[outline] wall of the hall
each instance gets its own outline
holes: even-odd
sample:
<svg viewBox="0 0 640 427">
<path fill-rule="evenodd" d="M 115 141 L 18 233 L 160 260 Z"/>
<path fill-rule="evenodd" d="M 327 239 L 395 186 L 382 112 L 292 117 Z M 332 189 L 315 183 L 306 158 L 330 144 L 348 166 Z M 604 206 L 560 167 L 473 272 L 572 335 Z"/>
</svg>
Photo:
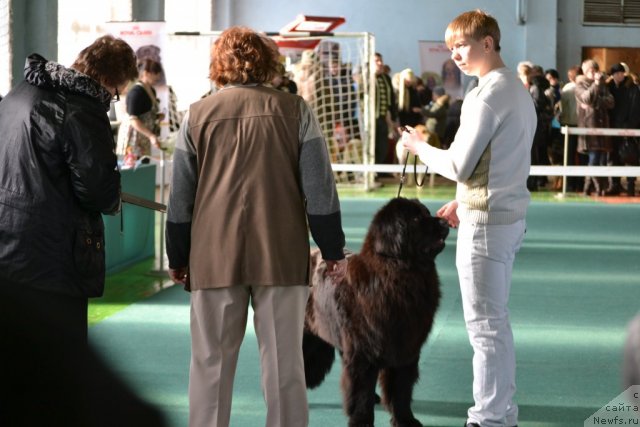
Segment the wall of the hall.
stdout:
<svg viewBox="0 0 640 427">
<path fill-rule="evenodd" d="M 558 70 L 566 70 L 571 66 L 581 64 L 582 47 L 588 46 L 601 47 L 640 47 L 640 26 L 588 26 L 582 25 L 582 0 L 558 0 L 557 46 Z"/>
<path fill-rule="evenodd" d="M 13 60 L 11 43 L 12 39 L 11 34 L 11 28 L 10 24 L 11 18 L 9 3 L 0 1 L 0 58 L 3 58 L 0 61 L 0 95 L 6 94 L 11 86 L 9 77 L 12 73 L 12 66 Z"/>
<path fill-rule="evenodd" d="M 27 0 L 25 1 L 11 1 L 11 24 L 12 64 L 11 69 L 14 79 L 13 84 L 17 83 L 15 76 L 22 77 L 26 55 L 37 52 L 49 58 L 57 57 L 58 7 L 58 0 L 41 1 Z"/>
<path fill-rule="evenodd" d="M 286 0 L 216 0 L 216 10 L 215 29 L 222 29 L 230 25 L 240 24 L 249 26 L 257 30 L 276 31 L 294 19 L 298 14 L 340 16 L 346 18 L 346 22 L 335 31 L 345 32 L 370 32 L 375 34 L 377 50 L 383 54 L 386 62 L 395 72 L 407 67 L 420 70 L 418 40 L 442 41 L 448 22 L 463 11 L 480 8 L 494 15 L 501 26 L 503 57 L 509 67 L 514 67 L 521 60 L 528 59 L 545 67 L 556 66 L 556 40 L 557 2 L 562 0 L 468 0 L 399 0 L 392 2 L 377 0 L 298 0 L 294 2 Z M 526 25 L 517 25 L 517 7 L 519 2 L 526 5 Z"/>
<path fill-rule="evenodd" d="M 93 15 L 104 21 L 127 19 L 151 20 L 165 18 L 170 31 L 184 30 L 189 31 L 221 30 L 231 25 L 247 25 L 258 30 L 271 31 L 278 30 L 291 21 L 299 14 L 344 16 L 347 22 L 337 29 L 342 32 L 369 32 L 375 34 L 377 50 L 384 54 L 386 62 L 396 71 L 409 67 L 419 71 L 420 67 L 418 44 L 419 40 L 442 41 L 446 25 L 454 17 L 463 11 L 478 8 L 485 9 L 497 18 L 502 30 L 503 57 L 508 66 L 513 68 L 520 60 L 527 59 L 546 67 L 556 67 L 563 76 L 567 68 L 580 62 L 582 46 L 636 47 L 640 38 L 640 27 L 600 26 L 586 26 L 582 24 L 582 0 L 398 0 L 394 2 L 379 0 L 268 0 L 106 0 L 96 3 L 79 0 L 5 0 L 0 31 L 0 47 L 11 45 L 12 57 L 4 59 L 12 63 L 0 68 L 0 93 L 6 93 L 10 85 L 20 80 L 25 56 L 32 52 L 40 52 L 48 58 L 69 63 L 72 56 L 89 42 L 72 32 L 90 28 L 99 33 L 98 26 L 77 16 L 58 22 L 58 6 L 76 2 L 95 9 Z M 518 5 L 524 5 L 525 25 L 518 24 Z M 11 4 L 11 32 L 8 31 L 7 4 Z M 58 58 L 65 49 L 74 51 Z"/>
</svg>

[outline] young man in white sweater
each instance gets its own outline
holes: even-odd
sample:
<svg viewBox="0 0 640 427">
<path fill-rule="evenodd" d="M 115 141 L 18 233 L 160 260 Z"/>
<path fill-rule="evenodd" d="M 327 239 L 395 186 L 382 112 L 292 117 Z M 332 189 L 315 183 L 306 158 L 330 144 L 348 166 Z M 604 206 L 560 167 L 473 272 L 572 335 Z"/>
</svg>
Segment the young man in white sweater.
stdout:
<svg viewBox="0 0 640 427">
<path fill-rule="evenodd" d="M 477 10 L 461 14 L 450 23 L 446 30 L 445 39 L 456 65 L 467 75 L 479 78 L 478 86 L 466 95 L 462 108 L 460 127 L 449 150 L 437 149 L 422 142 L 412 130 L 403 134 L 403 143 L 406 149 L 415 154 L 433 171 L 457 182 L 456 199 L 446 204 L 437 213 L 453 227 L 459 227 L 456 259 L 467 331 L 474 351 L 473 364 L 473 393 L 475 405 L 468 410 L 466 427 L 516 426 L 518 410 L 512 399 L 515 392 L 515 353 L 509 317 L 508 304 L 513 261 L 525 234 L 525 217 L 530 198 L 526 183 L 530 168 L 530 153 L 537 120 L 532 98 L 514 74 L 506 68 L 500 54 L 500 31 L 497 21 L 483 11 Z"/>
</svg>

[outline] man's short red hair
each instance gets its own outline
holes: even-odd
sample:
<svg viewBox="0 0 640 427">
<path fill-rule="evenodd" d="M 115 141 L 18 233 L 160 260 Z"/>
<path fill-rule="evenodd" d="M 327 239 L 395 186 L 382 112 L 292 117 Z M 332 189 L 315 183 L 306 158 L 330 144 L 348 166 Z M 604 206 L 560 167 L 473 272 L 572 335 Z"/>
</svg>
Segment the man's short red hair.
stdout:
<svg viewBox="0 0 640 427">
<path fill-rule="evenodd" d="M 445 42 L 450 49 L 453 47 L 454 38 L 459 36 L 468 37 L 478 41 L 487 36 L 492 37 L 494 44 L 494 50 L 499 53 L 501 49 L 500 43 L 501 35 L 498 23 L 494 17 L 479 9 L 463 13 L 450 22 L 445 33 Z"/>
</svg>

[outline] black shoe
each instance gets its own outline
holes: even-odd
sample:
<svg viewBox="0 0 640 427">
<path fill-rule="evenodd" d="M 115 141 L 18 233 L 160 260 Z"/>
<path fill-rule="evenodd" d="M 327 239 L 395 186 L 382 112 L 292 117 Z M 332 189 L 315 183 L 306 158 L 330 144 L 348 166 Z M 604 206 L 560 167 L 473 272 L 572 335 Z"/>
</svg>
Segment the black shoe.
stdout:
<svg viewBox="0 0 640 427">
<path fill-rule="evenodd" d="M 619 186 L 615 186 L 606 189 L 603 195 L 608 196 L 615 196 L 620 195 L 621 190 Z"/>
</svg>

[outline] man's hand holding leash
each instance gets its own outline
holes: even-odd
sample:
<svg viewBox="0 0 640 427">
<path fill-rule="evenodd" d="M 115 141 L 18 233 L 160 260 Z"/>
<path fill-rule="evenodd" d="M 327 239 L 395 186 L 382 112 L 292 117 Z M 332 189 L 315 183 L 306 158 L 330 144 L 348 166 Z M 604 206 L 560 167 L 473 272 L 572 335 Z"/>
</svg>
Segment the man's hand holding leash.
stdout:
<svg viewBox="0 0 640 427">
<path fill-rule="evenodd" d="M 402 143 L 405 149 L 411 153 L 417 156 L 419 146 L 422 144 L 428 144 L 424 141 L 423 141 L 413 127 L 407 126 L 402 127 L 404 128 L 400 128 L 402 132 Z"/>
<path fill-rule="evenodd" d="M 402 143 L 405 149 L 415 155 L 418 155 L 418 150 L 421 144 L 428 144 L 422 140 L 412 127 L 406 126 L 401 128 L 402 134 Z M 460 222 L 456 212 L 458 205 L 458 201 L 454 200 L 442 206 L 437 212 L 435 216 L 445 219 L 451 228 L 457 228 Z"/>
</svg>

